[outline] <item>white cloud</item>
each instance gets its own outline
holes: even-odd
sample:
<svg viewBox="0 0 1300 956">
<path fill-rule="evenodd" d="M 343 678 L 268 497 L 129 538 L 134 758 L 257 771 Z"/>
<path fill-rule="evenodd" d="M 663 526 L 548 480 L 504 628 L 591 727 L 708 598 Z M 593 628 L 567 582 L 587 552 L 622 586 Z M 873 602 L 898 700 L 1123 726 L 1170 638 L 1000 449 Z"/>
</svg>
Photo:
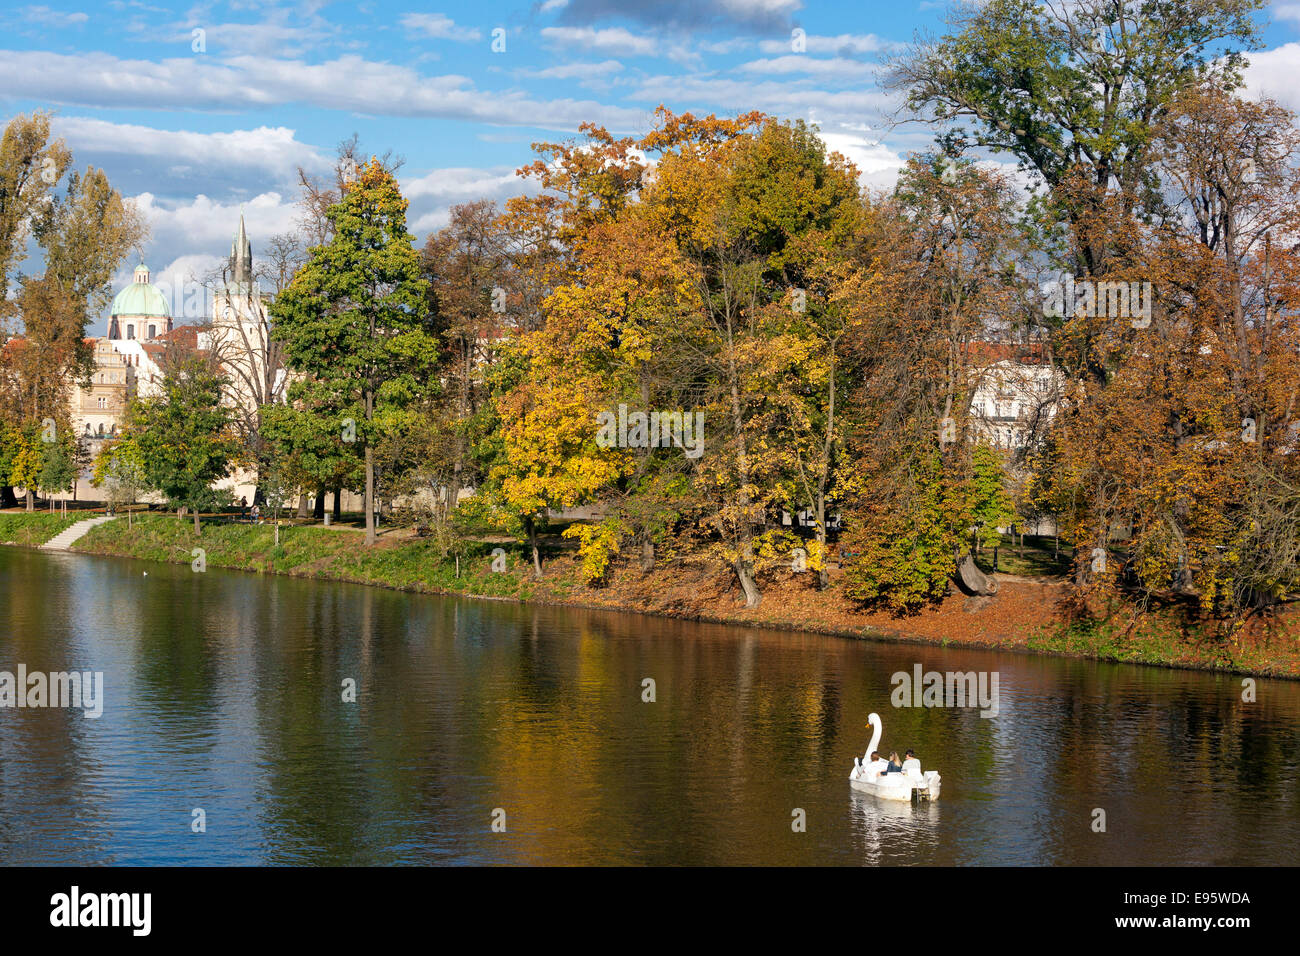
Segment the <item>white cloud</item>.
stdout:
<svg viewBox="0 0 1300 956">
<path fill-rule="evenodd" d="M 657 52 L 657 44 L 654 38 L 633 33 L 621 27 L 598 29 L 591 27 L 548 27 L 541 30 L 542 36 L 558 45 L 579 47 L 613 55 L 651 56 Z"/>
<path fill-rule="evenodd" d="M 829 59 L 822 59 L 805 55 L 790 54 L 785 56 L 759 59 L 742 64 L 738 69 L 743 71 L 770 75 L 798 73 L 828 77 L 850 78 L 864 80 L 870 80 L 871 65 L 852 59 L 837 57 Z"/>
<path fill-rule="evenodd" d="M 254 129 L 204 133 L 185 130 L 165 130 L 139 125 L 114 123 L 97 119 L 78 117 L 55 117 L 54 124 L 57 132 L 65 138 L 75 153 L 86 151 L 101 154 L 153 157 L 171 164 L 173 169 L 208 169 L 226 171 L 231 166 L 257 169 L 278 179 L 291 179 L 298 166 L 321 171 L 331 163 L 315 146 L 296 140 L 294 130 L 284 127 L 259 127 Z"/>
<path fill-rule="evenodd" d="M 645 112 L 576 99 L 537 100 L 520 91 L 479 91 L 468 77 L 453 75 L 425 76 L 408 67 L 347 55 L 319 64 L 249 55 L 222 59 L 211 55 L 159 61 L 125 60 L 103 53 L 69 55 L 39 51 L 0 51 L 0 88 L 13 98 L 23 97 L 54 103 L 117 108 L 239 110 L 303 103 L 341 112 L 350 111 L 369 116 L 433 117 L 572 131 L 585 121 L 594 121 L 618 131 L 637 129 L 644 123 Z"/>
<path fill-rule="evenodd" d="M 1290 21 L 1300 23 L 1300 3 L 1282 3 L 1273 5 L 1272 12 L 1277 19 Z"/>
<path fill-rule="evenodd" d="M 712 75 L 681 76 L 677 75 L 659 75 L 645 79 L 636 92 L 636 98 L 653 102 L 690 103 L 693 110 L 712 109 L 743 111 L 758 109 L 785 119 L 801 118 L 827 126 L 872 120 L 893 110 L 896 104 L 892 97 L 871 86 L 837 91 L 818 88 L 805 81 L 762 81 L 722 78 Z"/>
<path fill-rule="evenodd" d="M 884 39 L 874 34 L 842 34 L 835 36 L 814 35 L 810 34 L 805 37 L 806 53 L 855 54 L 874 53 L 888 51 L 899 48 L 902 44 Z M 758 46 L 762 52 L 771 54 L 794 53 L 791 38 L 781 40 L 762 40 Z"/>
<path fill-rule="evenodd" d="M 54 10 L 47 6 L 41 5 L 32 5 L 23 7 L 21 12 L 25 21 L 49 27 L 62 28 L 82 25 L 88 21 L 88 15 L 82 12 L 74 12 L 70 13 Z"/>
<path fill-rule="evenodd" d="M 569 0 L 546 0 L 541 5 L 539 9 L 541 13 L 547 13 L 563 9 L 568 6 Z"/>
<path fill-rule="evenodd" d="M 472 42 L 482 39 L 482 34 L 478 29 L 458 26 L 452 19 L 440 13 L 413 13 L 404 15 L 400 22 L 407 29 L 431 38 L 452 40 L 458 42 Z"/>
<path fill-rule="evenodd" d="M 819 135 L 829 151 L 841 153 L 856 166 L 859 172 L 859 181 L 862 185 L 877 188 L 887 188 L 892 187 L 905 163 L 904 156 L 877 140 L 849 133 L 836 133 L 824 132 Z"/>
<path fill-rule="evenodd" d="M 608 75 L 622 71 L 624 67 L 619 61 L 611 59 L 599 62 L 582 62 L 562 64 L 538 70 L 519 70 L 518 75 L 534 79 L 550 79 L 559 80 L 570 79 L 587 80 Z"/>
<path fill-rule="evenodd" d="M 401 180 L 402 193 L 410 200 L 412 212 L 409 217 L 409 227 L 419 241 L 425 235 L 446 225 L 449 220 L 449 209 L 453 205 L 484 199 L 494 200 L 499 203 L 512 196 L 535 193 L 537 189 L 536 185 L 515 175 L 514 167 L 499 167 L 488 169 L 460 167 L 436 169 L 416 178 Z"/>
<path fill-rule="evenodd" d="M 1250 96 L 1257 98 L 1264 96 L 1272 98 L 1293 110 L 1300 111 L 1300 92 L 1296 83 L 1296 65 L 1300 60 L 1300 43 L 1292 42 L 1271 50 L 1248 53 L 1249 65 L 1245 72 L 1246 90 Z"/>
<path fill-rule="evenodd" d="M 299 214 L 294 200 L 276 192 L 261 193 L 245 203 L 219 201 L 202 194 L 185 201 L 165 200 L 147 192 L 131 197 L 151 228 L 151 240 L 146 253 L 159 260 L 194 254 L 227 254 L 242 211 L 254 249 L 275 234 L 292 231 Z"/>
<path fill-rule="evenodd" d="M 719 0 L 719 5 L 723 10 L 741 20 L 755 19 L 782 16 L 787 16 L 802 8 L 802 0 Z"/>
</svg>

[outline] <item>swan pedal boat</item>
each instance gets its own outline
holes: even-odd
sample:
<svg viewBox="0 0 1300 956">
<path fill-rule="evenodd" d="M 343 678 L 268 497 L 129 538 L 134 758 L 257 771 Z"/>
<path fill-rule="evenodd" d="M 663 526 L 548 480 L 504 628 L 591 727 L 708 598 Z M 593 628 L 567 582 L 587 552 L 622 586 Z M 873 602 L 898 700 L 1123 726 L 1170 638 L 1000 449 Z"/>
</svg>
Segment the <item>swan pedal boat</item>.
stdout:
<svg viewBox="0 0 1300 956">
<path fill-rule="evenodd" d="M 914 802 L 937 800 L 942 786 L 939 772 L 933 770 L 922 773 L 919 769 L 919 761 L 915 767 L 899 772 L 884 774 L 875 772 L 855 756 L 853 769 L 849 777 L 850 784 L 854 789 L 873 794 L 883 799 Z M 867 718 L 874 732 L 866 753 L 866 757 L 877 750 L 881 735 L 881 721 L 877 714 L 873 713 Z"/>
</svg>

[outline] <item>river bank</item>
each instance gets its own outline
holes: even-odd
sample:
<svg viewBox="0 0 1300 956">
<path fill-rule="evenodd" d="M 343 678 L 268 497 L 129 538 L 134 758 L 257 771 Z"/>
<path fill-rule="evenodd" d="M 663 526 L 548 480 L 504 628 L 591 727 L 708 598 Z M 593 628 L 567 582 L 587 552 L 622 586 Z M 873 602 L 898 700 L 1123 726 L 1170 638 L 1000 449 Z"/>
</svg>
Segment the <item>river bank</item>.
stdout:
<svg viewBox="0 0 1300 956">
<path fill-rule="evenodd" d="M 941 603 L 908 618 L 861 610 L 844 598 L 836 586 L 818 592 L 812 575 L 778 574 L 763 580 L 763 601 L 755 610 L 741 607 L 733 581 L 716 567 L 685 559 L 662 563 L 647 574 L 628 564 L 614 567 L 607 585 L 596 589 L 583 584 L 576 556 L 561 551 L 548 559 L 543 580 L 535 580 L 521 547 L 507 542 L 461 542 L 459 562 L 431 540 L 397 530 L 386 532 L 374 548 L 364 548 L 362 532 L 343 527 L 281 526 L 281 546 L 275 547 L 271 526 L 211 521 L 196 539 L 191 522 L 154 512 L 95 526 L 70 548 L 75 552 L 149 560 L 372 585 L 410 591 L 637 612 L 689 620 L 752 625 L 906 643 L 1012 649 L 1031 653 L 1300 679 L 1300 648 L 1290 615 L 1223 640 L 1176 624 L 1168 612 L 1135 612 L 1130 606 L 1085 621 L 1066 613 L 1067 588 L 1059 579 L 1001 576 L 998 595 L 972 598 L 955 591 Z M 68 524 L 51 516 L 0 513 L 0 541 L 36 547 Z M 494 549 L 505 551 L 505 570 L 492 571 Z"/>
</svg>

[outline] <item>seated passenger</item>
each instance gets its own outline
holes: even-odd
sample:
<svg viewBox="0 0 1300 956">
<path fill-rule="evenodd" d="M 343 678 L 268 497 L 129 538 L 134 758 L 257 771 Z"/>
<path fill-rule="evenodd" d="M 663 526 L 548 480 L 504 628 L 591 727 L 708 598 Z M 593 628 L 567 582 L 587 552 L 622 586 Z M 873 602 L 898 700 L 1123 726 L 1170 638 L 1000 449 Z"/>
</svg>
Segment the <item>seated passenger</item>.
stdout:
<svg viewBox="0 0 1300 956">
<path fill-rule="evenodd" d="M 887 768 L 884 772 L 889 773 L 898 773 L 902 772 L 902 762 L 896 752 L 891 752 Z"/>
<path fill-rule="evenodd" d="M 903 772 L 910 776 L 918 777 L 922 776 L 921 764 L 919 760 L 912 749 L 908 749 L 905 754 L 905 758 L 902 765 Z"/>
<path fill-rule="evenodd" d="M 871 755 L 871 762 L 867 764 L 867 768 L 870 772 L 869 776 L 872 778 L 877 777 L 885 772 L 887 764 L 878 751 L 873 751 Z"/>
</svg>

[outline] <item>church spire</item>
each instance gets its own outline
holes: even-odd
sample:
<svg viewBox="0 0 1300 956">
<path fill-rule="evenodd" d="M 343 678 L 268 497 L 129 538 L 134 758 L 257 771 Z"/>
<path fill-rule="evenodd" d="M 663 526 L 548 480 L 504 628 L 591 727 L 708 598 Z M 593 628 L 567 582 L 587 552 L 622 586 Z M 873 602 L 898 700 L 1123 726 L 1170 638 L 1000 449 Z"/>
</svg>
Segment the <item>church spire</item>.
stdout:
<svg viewBox="0 0 1300 956">
<path fill-rule="evenodd" d="M 230 259 L 231 271 L 231 280 L 234 285 L 245 290 L 251 287 L 253 279 L 252 272 L 252 266 L 251 245 L 247 237 L 243 213 L 241 209 L 238 231 L 234 240 Z"/>
</svg>

